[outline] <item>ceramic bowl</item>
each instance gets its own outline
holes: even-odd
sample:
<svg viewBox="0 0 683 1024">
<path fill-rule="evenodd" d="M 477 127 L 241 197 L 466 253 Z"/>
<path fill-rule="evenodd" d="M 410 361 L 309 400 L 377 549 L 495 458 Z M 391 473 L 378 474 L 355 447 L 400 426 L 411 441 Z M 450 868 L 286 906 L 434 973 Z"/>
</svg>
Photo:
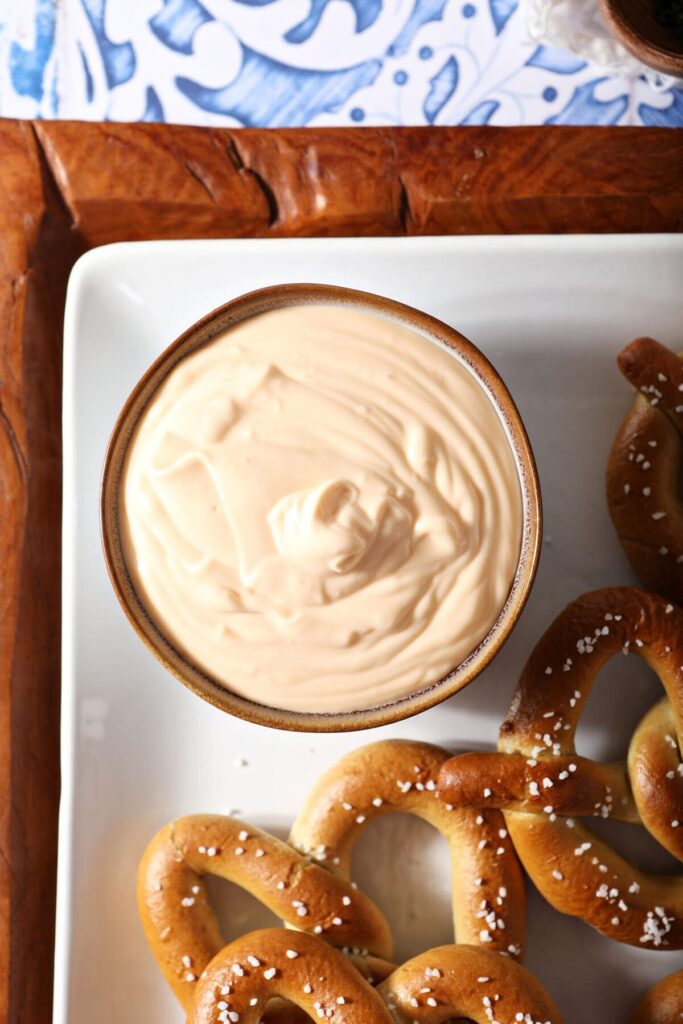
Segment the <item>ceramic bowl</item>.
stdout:
<svg viewBox="0 0 683 1024">
<path fill-rule="evenodd" d="M 663 74 L 674 76 L 683 76 L 683 39 L 677 37 L 673 29 L 661 24 L 657 16 L 657 2 L 664 4 L 667 0 L 600 0 L 601 9 L 613 33 L 619 40 L 636 58 L 649 67 Z"/>
<path fill-rule="evenodd" d="M 441 702 L 473 681 L 501 648 L 516 623 L 533 585 L 540 551 L 542 518 L 539 482 L 532 450 L 517 408 L 498 373 L 476 347 L 451 327 L 407 305 L 368 293 L 324 285 L 291 284 L 260 289 L 228 302 L 190 327 L 151 365 L 131 393 L 114 427 L 106 455 L 101 492 L 101 521 L 104 552 L 111 581 L 122 607 L 139 636 L 167 670 L 200 697 L 235 716 L 270 727 L 311 732 L 353 731 L 387 724 L 412 716 Z M 351 306 L 392 319 L 456 352 L 489 394 L 505 426 L 518 469 L 523 505 L 523 534 L 517 571 L 509 596 L 494 626 L 473 652 L 444 678 L 408 696 L 370 709 L 330 714 L 280 710 L 259 704 L 233 692 L 207 674 L 180 652 L 148 613 L 134 587 L 123 552 L 119 506 L 120 483 L 129 445 L 139 420 L 156 391 L 181 360 L 229 328 L 250 317 L 281 307 L 311 303 Z"/>
</svg>

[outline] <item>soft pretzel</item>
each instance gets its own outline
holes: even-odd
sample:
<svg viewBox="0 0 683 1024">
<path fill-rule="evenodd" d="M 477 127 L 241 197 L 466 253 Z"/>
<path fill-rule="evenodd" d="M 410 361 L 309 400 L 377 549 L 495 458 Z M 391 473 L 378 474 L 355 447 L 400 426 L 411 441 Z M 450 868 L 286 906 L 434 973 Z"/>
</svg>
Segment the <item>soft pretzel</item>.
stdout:
<svg viewBox="0 0 683 1024">
<path fill-rule="evenodd" d="M 389 1006 L 398 1024 L 440 1024 L 455 1017 L 463 1017 L 480 1024 L 562 1024 L 562 1018 L 554 1003 L 534 976 L 521 965 L 510 958 L 483 948 L 458 944 L 435 948 L 419 955 L 398 968 L 379 985 L 378 990 Z"/>
<path fill-rule="evenodd" d="M 402 740 L 389 740 L 367 745 L 344 756 L 319 779 L 305 802 L 291 832 L 290 841 L 295 848 L 317 860 L 338 877 L 349 881 L 352 849 L 362 832 L 375 818 L 394 812 L 412 813 L 436 827 L 447 840 L 451 856 L 454 929 L 459 942 L 482 945 L 520 958 L 525 940 L 526 900 L 523 876 L 500 811 L 465 808 L 440 801 L 436 795 L 439 768 L 450 755 L 447 751 L 429 744 Z"/>
<path fill-rule="evenodd" d="M 196 988 L 187 1024 L 213 1024 L 217 1021 L 244 1024 L 257 1024 L 272 997 L 290 999 L 313 1019 L 331 1020 L 335 1024 L 397 1024 L 413 1022 L 436 1024 L 462 1014 L 478 1024 L 516 1024 L 521 1021 L 537 1024 L 562 1024 L 559 1012 L 538 982 L 521 966 L 500 954 L 469 946 L 446 946 L 421 954 L 393 972 L 375 990 L 368 985 L 338 951 L 310 935 L 271 929 L 251 933 L 226 947 L 213 959 Z"/>
<path fill-rule="evenodd" d="M 391 939 L 387 923 L 373 903 L 343 879 L 306 860 L 291 847 L 255 827 L 227 816 L 197 815 L 176 820 L 161 830 L 147 847 L 138 874 L 138 904 L 145 934 L 161 971 L 183 1007 L 188 1010 L 198 979 L 205 967 L 224 945 L 218 923 L 207 897 L 204 876 L 210 873 L 233 882 L 246 889 L 290 926 L 318 934 L 333 945 L 359 948 L 382 957 L 390 953 Z"/>
<path fill-rule="evenodd" d="M 610 454 L 607 473 L 607 497 L 610 514 L 623 548 L 639 581 L 646 587 L 679 604 L 683 604 L 683 514 L 678 481 L 683 459 L 683 360 L 659 343 L 649 338 L 638 338 L 620 354 L 618 361 L 621 371 L 640 393 L 621 425 Z"/>
<path fill-rule="evenodd" d="M 333 1019 L 334 1024 L 394 1024 L 386 1005 L 378 993 L 347 960 L 344 955 L 313 935 L 278 929 L 264 929 L 247 934 L 222 949 L 211 961 L 197 985 L 188 1009 L 188 1024 L 258 1024 L 270 1000 L 274 998 L 285 999 L 304 1010 L 311 1018 Z"/>
<path fill-rule="evenodd" d="M 439 787 L 442 800 L 478 803 L 503 808 L 514 845 L 529 875 L 546 899 L 559 910 L 580 917 L 607 936 L 633 945 L 664 949 L 683 948 L 683 875 L 663 876 L 644 873 L 614 851 L 575 817 L 585 814 L 634 822 L 639 820 L 677 857 L 683 860 L 683 780 L 680 749 L 683 732 L 683 611 L 664 599 L 635 588 L 622 587 L 592 592 L 571 603 L 551 625 L 529 658 L 500 734 L 499 754 L 462 755 L 447 762 L 440 772 Z M 644 717 L 631 742 L 628 779 L 625 766 L 597 764 L 574 755 L 574 739 L 579 718 L 598 671 L 616 652 L 638 652 L 658 675 L 668 696 Z"/>
<path fill-rule="evenodd" d="M 641 999 L 637 1004 L 630 1020 L 630 1024 L 679 1024 L 683 1019 L 683 969 L 663 979 L 651 988 Z"/>
</svg>

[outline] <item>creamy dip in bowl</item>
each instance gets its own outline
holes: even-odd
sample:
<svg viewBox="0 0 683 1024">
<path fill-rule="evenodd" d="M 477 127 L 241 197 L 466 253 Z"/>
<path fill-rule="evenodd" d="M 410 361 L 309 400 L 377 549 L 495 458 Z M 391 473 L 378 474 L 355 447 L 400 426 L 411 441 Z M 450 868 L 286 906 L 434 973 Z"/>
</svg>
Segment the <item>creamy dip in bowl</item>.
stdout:
<svg viewBox="0 0 683 1024">
<path fill-rule="evenodd" d="M 229 711 L 266 724 L 290 728 L 330 730 L 362 728 L 406 717 L 445 698 L 473 679 L 502 644 L 522 608 L 534 577 L 540 537 L 540 498 L 532 454 L 518 414 L 502 382 L 485 358 L 458 333 L 424 314 L 380 297 L 324 286 L 291 285 L 262 290 L 228 303 L 189 330 L 153 365 L 134 390 L 117 423 L 107 456 L 102 495 L 103 536 L 108 567 L 118 596 L 140 635 L 174 674 L 202 696 Z"/>
</svg>

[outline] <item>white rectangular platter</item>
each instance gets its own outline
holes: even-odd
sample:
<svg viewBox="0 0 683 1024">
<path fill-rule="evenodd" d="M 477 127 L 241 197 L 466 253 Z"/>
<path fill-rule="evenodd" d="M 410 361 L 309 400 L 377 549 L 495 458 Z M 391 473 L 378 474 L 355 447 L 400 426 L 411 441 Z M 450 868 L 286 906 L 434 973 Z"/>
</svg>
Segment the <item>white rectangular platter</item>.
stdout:
<svg viewBox="0 0 683 1024">
<path fill-rule="evenodd" d="M 137 862 L 148 840 L 164 822 L 189 812 L 233 812 L 284 837 L 312 781 L 343 752 L 382 737 L 416 737 L 458 749 L 492 748 L 523 662 L 549 620 L 570 600 L 589 588 L 633 581 L 610 524 L 604 497 L 604 471 L 611 440 L 632 395 L 614 365 L 617 351 L 637 334 L 650 334 L 672 346 L 683 347 L 683 238 L 663 236 L 629 236 L 145 242 L 96 248 L 77 263 L 70 282 L 65 323 L 62 763 L 55 1002 L 55 1024 L 179 1024 L 184 1019 L 147 950 L 136 912 L 134 884 Z M 229 717 L 193 696 L 166 673 L 139 641 L 120 609 L 107 579 L 99 539 L 98 490 L 106 441 L 124 399 L 145 368 L 181 331 L 210 310 L 246 290 L 287 281 L 323 282 L 362 288 L 411 303 L 452 324 L 478 345 L 502 373 L 524 417 L 537 455 L 545 505 L 545 542 L 536 586 L 517 629 L 499 657 L 473 685 L 443 705 L 407 722 L 368 733 L 325 736 L 273 732 Z M 530 886 L 528 965 L 551 991 L 569 1024 L 627 1021 L 629 1008 L 645 988 L 680 965 L 681 955 L 626 948 L 551 910 Z M 375 823 L 362 838 L 354 862 L 354 879 L 376 899 L 394 925 L 398 960 L 452 939 L 446 842 L 422 822 L 397 816 Z M 610 759 L 623 756 L 634 725 L 662 689 L 638 657 L 612 662 L 589 700 L 579 732 L 579 752 Z M 214 887 L 228 938 L 275 921 L 257 902 L 227 884 Z M 668 859 L 639 828 L 606 824 L 615 845 L 645 866 L 670 867 Z"/>
</svg>

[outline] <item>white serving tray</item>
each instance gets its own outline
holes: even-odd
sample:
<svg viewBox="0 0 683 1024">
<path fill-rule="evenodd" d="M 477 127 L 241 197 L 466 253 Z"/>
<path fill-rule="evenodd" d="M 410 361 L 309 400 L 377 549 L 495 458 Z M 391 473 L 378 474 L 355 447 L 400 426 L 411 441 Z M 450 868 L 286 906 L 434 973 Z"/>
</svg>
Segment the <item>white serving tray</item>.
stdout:
<svg viewBox="0 0 683 1024">
<path fill-rule="evenodd" d="M 521 666 L 550 617 L 586 589 L 633 580 L 607 518 L 603 479 L 609 445 L 632 394 L 615 367 L 615 355 L 630 338 L 646 333 L 681 348 L 683 323 L 683 239 L 679 236 L 631 236 L 144 242 L 97 248 L 78 261 L 69 284 L 65 324 L 62 747 L 63 784 L 60 826 L 55 1001 L 55 1024 L 180 1024 L 184 1017 L 153 962 L 138 922 L 134 889 L 136 865 L 147 841 L 166 820 L 189 813 L 238 811 L 242 817 L 284 836 L 312 780 L 345 751 L 383 737 L 416 737 L 462 749 L 493 747 Z M 457 327 L 483 350 L 501 372 L 519 406 L 537 454 L 545 506 L 545 540 L 538 579 L 523 618 L 498 659 L 473 685 L 446 703 L 412 720 L 368 733 L 327 736 L 279 733 L 238 721 L 205 704 L 170 677 L 143 646 L 124 617 L 107 579 L 99 538 L 98 489 L 107 438 L 126 395 L 150 362 L 189 324 L 224 301 L 253 288 L 288 281 L 324 282 L 367 289 L 416 305 Z M 628 948 L 599 936 L 580 921 L 557 914 L 530 887 L 528 965 L 553 994 L 569 1024 L 625 1023 L 631 1004 L 646 987 L 681 965 L 681 955 Z M 398 959 L 452 939 L 445 842 L 424 823 L 398 816 L 379 821 L 364 835 L 355 860 L 355 878 L 378 902 L 394 925 Z M 590 700 L 579 733 L 580 752 L 607 759 L 623 756 L 633 726 L 661 689 L 640 658 L 613 661 Z M 215 885 L 228 938 L 273 921 L 270 914 L 231 885 Z M 639 828 L 606 824 L 620 849 L 658 867 L 673 864 Z"/>
</svg>

